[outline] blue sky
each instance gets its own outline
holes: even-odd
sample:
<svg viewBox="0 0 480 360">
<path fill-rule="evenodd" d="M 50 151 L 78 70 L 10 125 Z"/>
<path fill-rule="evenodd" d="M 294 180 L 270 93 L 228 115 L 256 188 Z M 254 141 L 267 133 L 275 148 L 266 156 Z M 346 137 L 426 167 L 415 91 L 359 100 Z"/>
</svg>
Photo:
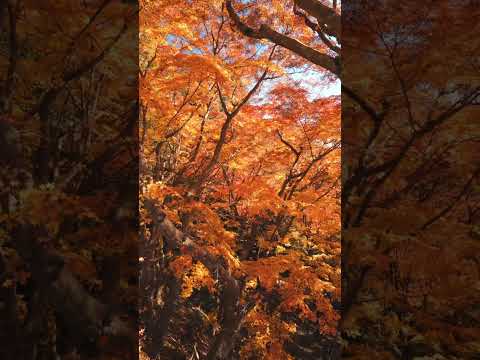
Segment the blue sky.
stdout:
<svg viewBox="0 0 480 360">
<path fill-rule="evenodd" d="M 307 90 L 310 95 L 308 99 L 312 100 L 321 97 L 326 97 L 338 95 L 341 95 L 341 81 L 338 79 L 332 82 L 324 77 L 322 72 L 315 69 L 315 66 L 308 69 L 304 69 L 304 71 L 288 75 L 291 81 L 298 81 L 301 87 Z M 269 100 L 266 96 L 270 90 L 274 87 L 276 83 L 288 81 L 288 79 L 284 77 L 277 80 L 269 80 L 263 84 L 254 102 L 261 103 Z"/>
<path fill-rule="evenodd" d="M 290 75 L 295 80 L 301 81 L 301 85 L 310 92 L 312 98 L 322 97 L 326 97 L 334 95 L 341 95 L 341 83 L 339 79 L 332 83 L 328 83 L 321 80 L 321 76 L 319 72 L 312 70 L 306 71 L 308 72 L 298 74 Z"/>
</svg>

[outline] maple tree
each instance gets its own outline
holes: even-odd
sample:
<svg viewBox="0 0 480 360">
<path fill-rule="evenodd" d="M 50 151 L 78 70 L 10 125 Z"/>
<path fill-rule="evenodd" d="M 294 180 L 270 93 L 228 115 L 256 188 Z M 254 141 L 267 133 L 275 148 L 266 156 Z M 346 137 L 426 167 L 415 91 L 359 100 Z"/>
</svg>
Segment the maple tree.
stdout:
<svg viewBox="0 0 480 360">
<path fill-rule="evenodd" d="M 340 100 L 338 96 L 322 97 L 317 90 L 328 86 L 336 79 L 329 72 L 315 67 L 286 49 L 281 41 L 273 44 L 244 37 L 237 18 L 232 18 L 232 3 L 220 1 L 142 1 L 140 16 L 140 161 L 141 261 L 140 280 L 142 357 L 226 359 L 239 358 L 285 359 L 320 358 L 334 355 L 338 349 L 337 327 L 340 298 Z M 329 54 L 332 50 L 319 41 L 306 24 L 304 11 L 283 1 L 239 3 L 243 17 L 269 19 L 271 26 L 282 26 L 282 32 L 296 34 L 305 42 L 317 43 L 319 53 Z M 294 73 L 315 72 L 311 85 L 294 80 Z"/>
<path fill-rule="evenodd" d="M 342 192 L 343 237 L 342 257 L 347 285 L 342 320 L 346 337 L 351 345 L 346 354 L 359 357 L 369 348 L 373 355 L 388 358 L 426 356 L 473 358 L 478 354 L 478 317 L 475 308 L 479 300 L 477 262 L 478 244 L 475 233 L 478 192 L 478 127 L 475 123 L 480 88 L 478 82 L 478 41 L 468 29 L 477 28 L 478 10 L 471 2 L 440 1 L 422 3 L 405 1 L 400 4 L 393 2 L 380 3 L 360 2 L 361 7 L 344 10 L 345 21 L 343 35 L 346 42 L 342 78 L 347 96 L 342 105 L 345 164 Z M 379 323 L 382 330 L 381 337 L 374 328 Z"/>
<path fill-rule="evenodd" d="M 478 6 L 472 1 L 361 1 L 344 3 L 313 0 L 199 1 L 143 0 L 140 21 L 140 102 L 136 102 L 136 77 L 118 76 L 136 70 L 137 55 L 130 45 L 136 38 L 134 10 L 128 1 L 41 1 L 15 0 L 0 2 L 1 52 L 0 148 L 2 152 L 0 240 L 2 358 L 69 356 L 128 357 L 126 343 L 136 347 L 136 264 L 119 273 L 138 245 L 134 224 L 126 219 L 124 202 L 136 197 L 137 184 L 126 184 L 140 164 L 140 268 L 141 357 L 228 359 L 310 359 L 338 357 L 340 324 L 344 358 L 475 358 L 479 352 L 478 195 L 478 131 L 475 122 L 478 109 Z M 318 95 L 338 77 L 342 82 L 343 99 Z M 342 109 L 342 180 L 340 176 L 340 105 Z M 139 110 L 140 160 L 135 145 Z M 339 324 L 341 265 L 342 270 L 342 317 Z M 340 262 L 340 223 L 342 227 L 342 258 Z"/>
<path fill-rule="evenodd" d="M 136 171 L 138 167 L 137 132 L 137 50 L 138 19 L 136 6 L 120 1 L 45 1 L 11 0 L 0 2 L 1 53 L 0 58 L 0 148 L 1 155 L 0 230 L 0 358 L 8 359 L 92 358 L 96 359 L 129 358 L 138 351 L 136 322 L 138 245 L 137 224 L 135 211 L 138 188 Z"/>
<path fill-rule="evenodd" d="M 343 356 L 353 358 L 410 358 L 424 356 L 474 358 L 478 352 L 478 270 L 477 218 L 478 178 L 478 128 L 475 124 L 479 94 L 478 81 L 478 41 L 474 35 L 478 22 L 478 6 L 468 1 L 417 2 L 413 1 L 357 1 L 343 3 L 341 40 L 338 35 L 339 18 L 322 1 L 293 1 L 305 14 L 305 24 L 315 31 L 332 52 L 324 54 L 314 44 L 299 40 L 296 33 L 275 33 L 268 17 L 247 18 L 240 13 L 241 5 L 228 2 L 230 16 L 244 35 L 256 39 L 264 39 L 284 47 L 306 60 L 339 76 L 342 82 L 342 224 L 342 319 L 340 324 L 345 345 Z M 341 55 L 331 37 L 342 43 Z"/>
</svg>

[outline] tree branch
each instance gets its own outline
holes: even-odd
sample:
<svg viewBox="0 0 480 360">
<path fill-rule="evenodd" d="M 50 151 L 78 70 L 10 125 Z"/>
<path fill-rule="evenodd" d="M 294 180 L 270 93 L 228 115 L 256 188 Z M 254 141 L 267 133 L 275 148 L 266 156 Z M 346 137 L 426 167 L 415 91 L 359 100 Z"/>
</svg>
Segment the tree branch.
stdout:
<svg viewBox="0 0 480 360">
<path fill-rule="evenodd" d="M 319 25 L 325 25 L 329 35 L 340 39 L 341 29 L 341 20 L 339 15 L 331 8 L 323 4 L 317 0 L 295 0 L 294 2 L 296 6 L 307 12 L 309 15 L 315 17 L 317 20 Z"/>
<path fill-rule="evenodd" d="M 222 329 L 216 338 L 207 356 L 207 360 L 227 360 L 233 345 L 230 340 L 232 339 L 238 329 L 238 324 L 241 319 L 238 309 L 238 304 L 241 293 L 240 285 L 227 268 L 220 264 L 217 258 L 195 243 L 195 241 L 179 230 L 175 226 L 166 216 L 164 212 L 157 208 L 154 201 L 147 199 L 144 204 L 153 222 L 153 227 L 152 234 L 158 238 L 151 241 L 156 242 L 164 241 L 168 248 L 173 249 L 180 249 L 185 253 L 189 254 L 194 260 L 202 263 L 212 274 L 217 272 L 222 282 Z"/>
<path fill-rule="evenodd" d="M 338 76 L 340 76 L 340 69 L 337 64 L 338 60 L 316 50 L 302 43 L 295 39 L 291 38 L 276 31 L 263 23 L 258 30 L 252 28 L 242 22 L 242 21 L 234 9 L 231 0 L 227 0 L 226 5 L 228 13 L 238 29 L 246 36 L 257 39 L 267 39 L 275 44 L 283 47 L 291 51 L 305 59 L 325 69 Z"/>
<path fill-rule="evenodd" d="M 277 130 L 276 132 L 279 137 L 281 142 L 287 146 L 297 157 L 300 155 L 300 151 L 299 151 L 292 146 L 294 145 L 292 145 L 283 138 L 282 135 L 278 129 Z"/>
</svg>

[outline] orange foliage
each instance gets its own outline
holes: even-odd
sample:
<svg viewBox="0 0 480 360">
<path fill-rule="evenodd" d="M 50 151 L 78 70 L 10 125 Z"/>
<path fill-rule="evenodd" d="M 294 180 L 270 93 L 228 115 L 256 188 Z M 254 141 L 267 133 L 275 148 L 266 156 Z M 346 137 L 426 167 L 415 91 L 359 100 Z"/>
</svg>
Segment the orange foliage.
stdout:
<svg viewBox="0 0 480 360">
<path fill-rule="evenodd" d="M 157 286 L 165 287 L 163 302 L 173 301 L 181 303 L 171 313 L 167 304 L 162 308 L 170 317 L 160 339 L 151 338 L 150 319 L 145 319 L 144 343 L 150 357 L 177 351 L 185 355 L 197 352 L 202 356 L 217 351 L 216 356 L 229 349 L 247 359 L 254 355 L 267 359 L 293 359 L 286 349 L 287 343 L 295 342 L 296 328 L 313 327 L 326 339 L 335 338 L 338 315 L 336 308 L 340 298 L 339 194 L 340 158 L 340 100 L 338 96 L 322 97 L 314 86 L 328 86 L 332 80 L 321 68 L 314 71 L 318 80 L 310 85 L 293 81 L 293 72 L 305 72 L 307 64 L 280 47 L 247 39 L 232 26 L 224 1 L 145 1 L 141 14 L 140 85 L 141 109 L 140 129 L 141 151 L 141 202 L 154 204 L 167 220 L 156 220 L 150 210 L 141 210 L 148 240 L 144 251 L 161 255 Z M 311 34 L 284 1 L 258 1 L 247 17 L 272 20 L 270 26 L 288 26 L 305 42 L 314 42 Z M 209 339 L 188 338 L 183 335 L 180 324 L 191 319 L 193 302 L 205 315 L 205 322 L 196 331 L 211 333 Z M 169 299 L 175 288 L 174 283 L 164 284 L 172 273 L 182 284 L 181 299 Z M 242 335 L 242 339 L 231 338 L 217 349 L 213 343 L 221 344 L 229 330 Z M 169 238 L 157 243 L 156 231 Z M 160 350 L 151 350 L 151 344 L 160 341 Z M 162 244 L 161 248 L 153 249 L 151 244 Z M 230 306 L 230 314 L 221 313 Z M 144 296 L 157 296 L 154 291 Z M 153 285 L 144 283 L 145 290 Z"/>
</svg>

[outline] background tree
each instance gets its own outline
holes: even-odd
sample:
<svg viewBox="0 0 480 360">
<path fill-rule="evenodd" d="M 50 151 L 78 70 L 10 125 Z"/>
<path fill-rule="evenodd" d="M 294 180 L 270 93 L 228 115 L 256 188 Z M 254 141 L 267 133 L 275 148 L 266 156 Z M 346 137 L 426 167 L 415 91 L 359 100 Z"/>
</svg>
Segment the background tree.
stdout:
<svg viewBox="0 0 480 360">
<path fill-rule="evenodd" d="M 138 159 L 136 144 L 137 102 L 136 9 L 131 4 L 115 1 L 8 1 L 0 3 L 1 50 L 0 57 L 0 109 L 1 183 L 0 204 L 2 211 L 0 219 L 0 299 L 1 359 L 98 358 L 136 356 L 137 337 L 135 325 L 137 294 L 137 226 L 134 206 L 138 191 L 137 177 Z"/>
</svg>

